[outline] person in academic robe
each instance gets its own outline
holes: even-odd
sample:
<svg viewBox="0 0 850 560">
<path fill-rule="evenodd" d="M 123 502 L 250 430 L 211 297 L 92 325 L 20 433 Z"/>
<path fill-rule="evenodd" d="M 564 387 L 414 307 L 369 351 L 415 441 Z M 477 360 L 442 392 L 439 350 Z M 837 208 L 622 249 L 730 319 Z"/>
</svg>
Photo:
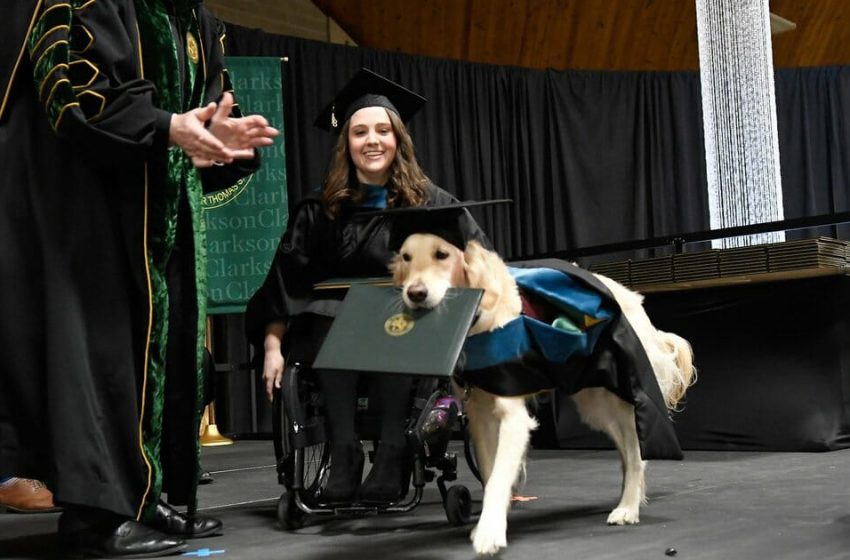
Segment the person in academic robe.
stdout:
<svg viewBox="0 0 850 560">
<path fill-rule="evenodd" d="M 195 514 L 199 453 L 198 433 L 203 401 L 202 360 L 206 294 L 202 191 L 226 188 L 258 167 L 258 148 L 270 144 L 277 133 L 261 116 L 242 117 L 236 109 L 223 59 L 223 26 L 194 0 L 17 0 L 4 7 L 7 33 L 0 49 L 0 281 L 0 387 L 0 471 L 44 481 L 64 511 L 58 526 L 63 542 L 95 555 L 145 557 L 181 551 L 187 538 L 219 533 L 221 521 Z M 187 514 L 179 513 L 171 505 L 188 505 Z"/>
<path fill-rule="evenodd" d="M 331 278 L 386 277 L 393 252 L 389 247 L 390 231 L 388 220 L 368 214 L 380 208 L 447 204 L 457 199 L 431 182 L 417 164 L 413 144 L 404 124 L 426 101 L 422 97 L 367 69 L 361 69 L 339 92 L 318 117 L 315 125 L 339 134 L 321 196 L 305 198 L 293 211 L 265 281 L 251 299 L 246 312 L 247 338 L 264 353 L 263 375 L 270 400 L 280 384 L 284 368 L 284 357 L 310 364 L 323 340 L 342 297 L 339 291 L 313 290 L 314 284 Z M 374 466 L 361 486 L 364 454 L 354 427 L 358 375 L 351 372 L 318 371 L 325 400 L 331 450 L 330 476 L 321 494 L 326 502 L 392 502 L 404 497 L 409 482 L 408 457 L 405 452 L 404 420 L 410 408 L 411 377 L 403 376 L 372 376 L 380 402 L 382 423 Z M 469 214 L 465 215 L 471 235 L 490 245 L 483 233 Z"/>
</svg>

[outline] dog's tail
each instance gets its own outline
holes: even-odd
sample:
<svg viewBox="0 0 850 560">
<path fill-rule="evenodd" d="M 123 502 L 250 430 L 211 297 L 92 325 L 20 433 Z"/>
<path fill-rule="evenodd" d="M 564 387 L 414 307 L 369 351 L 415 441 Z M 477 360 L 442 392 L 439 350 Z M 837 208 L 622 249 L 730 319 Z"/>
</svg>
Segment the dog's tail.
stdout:
<svg viewBox="0 0 850 560">
<path fill-rule="evenodd" d="M 656 372 L 664 379 L 659 379 L 659 384 L 662 390 L 667 407 L 671 410 L 675 410 L 678 404 L 684 396 L 688 388 L 696 382 L 697 371 L 694 365 L 693 351 L 689 342 L 683 338 L 675 334 L 658 330 L 657 333 L 659 342 L 663 345 L 675 367 L 665 368 L 663 372 Z"/>
</svg>

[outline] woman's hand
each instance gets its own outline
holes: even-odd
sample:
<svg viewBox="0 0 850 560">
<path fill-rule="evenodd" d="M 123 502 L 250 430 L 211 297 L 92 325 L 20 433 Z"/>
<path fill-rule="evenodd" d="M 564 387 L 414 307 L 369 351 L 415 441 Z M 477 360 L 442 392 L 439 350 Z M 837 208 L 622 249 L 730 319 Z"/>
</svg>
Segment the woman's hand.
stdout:
<svg viewBox="0 0 850 560">
<path fill-rule="evenodd" d="M 282 341 L 286 330 L 286 324 L 282 321 L 275 321 L 267 324 L 264 341 L 264 351 L 263 378 L 265 385 L 268 399 L 272 402 L 275 389 L 280 389 L 285 365 L 285 363 L 281 350 Z"/>
<path fill-rule="evenodd" d="M 285 361 L 279 349 L 265 352 L 263 368 L 263 379 L 265 384 L 267 396 L 270 402 L 273 400 L 273 391 L 280 388 L 285 365 Z"/>
</svg>

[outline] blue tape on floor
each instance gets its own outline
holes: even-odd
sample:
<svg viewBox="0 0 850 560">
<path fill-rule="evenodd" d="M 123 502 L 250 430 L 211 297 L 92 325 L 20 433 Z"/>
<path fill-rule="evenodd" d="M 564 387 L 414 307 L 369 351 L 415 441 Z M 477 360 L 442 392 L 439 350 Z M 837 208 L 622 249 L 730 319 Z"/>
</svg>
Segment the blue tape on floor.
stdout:
<svg viewBox="0 0 850 560">
<path fill-rule="evenodd" d="M 186 552 L 181 555 L 186 556 L 192 556 L 201 558 L 204 557 L 208 557 L 217 554 L 221 554 L 225 553 L 225 550 L 211 550 L 207 548 L 203 548 L 196 551 Z"/>
</svg>

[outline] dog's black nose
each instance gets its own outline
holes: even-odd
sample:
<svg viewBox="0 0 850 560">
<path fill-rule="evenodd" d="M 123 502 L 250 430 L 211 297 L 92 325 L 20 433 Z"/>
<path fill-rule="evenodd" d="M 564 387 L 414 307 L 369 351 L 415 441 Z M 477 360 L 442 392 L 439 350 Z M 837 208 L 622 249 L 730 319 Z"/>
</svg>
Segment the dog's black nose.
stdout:
<svg viewBox="0 0 850 560">
<path fill-rule="evenodd" d="M 427 288 L 422 284 L 420 283 L 409 286 L 407 290 L 407 295 L 410 300 L 415 303 L 421 303 L 427 298 L 428 292 Z"/>
</svg>

